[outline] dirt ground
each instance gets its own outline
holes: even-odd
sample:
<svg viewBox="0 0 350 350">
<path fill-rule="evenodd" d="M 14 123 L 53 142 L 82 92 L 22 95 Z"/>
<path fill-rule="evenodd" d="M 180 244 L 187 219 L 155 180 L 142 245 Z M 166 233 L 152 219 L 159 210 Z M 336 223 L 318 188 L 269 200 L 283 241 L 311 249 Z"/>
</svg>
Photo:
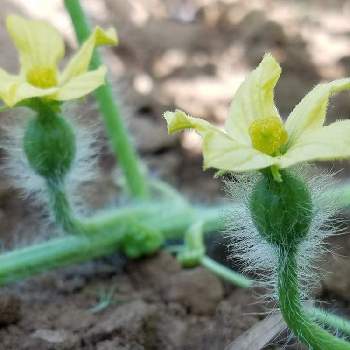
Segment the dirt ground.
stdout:
<svg viewBox="0 0 350 350">
<path fill-rule="evenodd" d="M 220 181 L 213 178 L 213 171 L 203 172 L 199 138 L 192 133 L 171 137 L 167 135 L 162 112 L 176 107 L 219 124 L 224 122 L 232 94 L 249 70 L 257 64 L 265 52 L 271 51 L 281 63 L 283 72 L 276 94 L 276 101 L 282 115 L 286 116 L 303 95 L 318 82 L 350 75 L 350 1 L 309 1 L 177 0 L 82 0 L 93 22 L 102 25 L 116 25 L 122 42 L 116 49 L 103 49 L 111 71 L 112 79 L 136 146 L 152 176 L 161 178 L 175 186 L 195 202 L 213 203 L 223 197 Z M 260 298 L 261 290 L 246 290 L 233 287 L 202 268 L 182 269 L 174 257 L 164 251 L 155 256 L 142 260 L 129 262 L 118 254 L 46 274 L 0 289 L 0 350 L 66 350 L 70 349 L 101 350 L 222 350 L 239 336 L 262 320 L 270 309 Z M 48 237 L 47 226 L 42 226 L 40 209 L 13 187 L 10 179 L 2 178 L 0 185 L 0 236 L 4 250 Z M 325 257 L 320 287 L 314 291 L 315 299 L 325 302 L 323 306 L 341 315 L 350 316 L 350 234 L 346 234 L 330 242 L 335 254 Z M 13 71 L 17 69 L 14 51 L 4 28 L 5 15 L 14 12 L 47 19 L 65 33 L 68 57 L 75 46 L 68 18 L 65 14 L 60 0 L 44 1 L 4 0 L 0 20 L 0 66 Z M 101 131 L 100 138 L 104 145 L 99 160 L 99 177 L 84 186 L 84 200 L 91 209 L 118 204 L 118 167 L 107 147 L 105 135 Z M 350 117 L 350 100 L 348 92 L 333 98 L 329 108 L 329 120 Z M 216 233 L 209 249 L 213 257 L 225 261 L 228 252 Z M 303 349 L 283 332 L 267 349 L 284 349 L 288 340 L 287 349 Z M 81 108 L 80 113 L 89 120 L 98 120 L 89 99 Z M 337 176 L 345 179 L 349 173 L 347 161 L 326 165 L 334 170 L 343 169 Z M 226 260 L 227 265 L 240 269 L 233 262 Z"/>
</svg>

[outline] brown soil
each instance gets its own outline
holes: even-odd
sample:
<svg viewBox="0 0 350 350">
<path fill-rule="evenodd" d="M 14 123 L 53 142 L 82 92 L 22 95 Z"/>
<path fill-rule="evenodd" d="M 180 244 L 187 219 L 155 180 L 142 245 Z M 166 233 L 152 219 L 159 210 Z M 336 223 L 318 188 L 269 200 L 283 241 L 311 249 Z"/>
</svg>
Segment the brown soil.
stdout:
<svg viewBox="0 0 350 350">
<path fill-rule="evenodd" d="M 222 349 L 243 332 L 248 329 L 263 317 L 264 308 L 254 295 L 257 291 L 239 289 L 225 284 L 209 272 L 201 268 L 182 270 L 174 258 L 167 253 L 163 252 L 152 258 L 126 264 L 114 257 L 83 265 L 35 279 L 13 289 L 3 290 L 0 298 L 1 348 L 5 350 L 94 349 L 133 349 L 185 349 Z M 108 303 L 97 312 L 97 307 L 108 293 L 112 294 Z"/>
<path fill-rule="evenodd" d="M 201 268 L 182 270 L 174 258 L 167 253 L 163 252 L 152 258 L 127 264 L 114 257 L 79 266 L 32 280 L 21 286 L 2 292 L 0 301 L 1 349 L 46 349 L 204 349 L 222 349 L 237 336 L 254 324 L 260 317 L 256 315 L 264 310 L 253 295 L 253 291 L 234 288 L 224 284 L 212 274 Z M 99 296 L 111 292 L 110 303 L 99 311 L 93 309 L 100 301 Z"/>
</svg>

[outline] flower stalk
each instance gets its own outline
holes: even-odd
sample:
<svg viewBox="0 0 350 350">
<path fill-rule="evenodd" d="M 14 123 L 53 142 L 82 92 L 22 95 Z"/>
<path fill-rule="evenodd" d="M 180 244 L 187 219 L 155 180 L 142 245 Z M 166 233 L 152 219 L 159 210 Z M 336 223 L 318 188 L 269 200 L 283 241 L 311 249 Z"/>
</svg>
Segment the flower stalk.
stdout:
<svg viewBox="0 0 350 350">
<path fill-rule="evenodd" d="M 307 314 L 302 307 L 298 276 L 298 266 L 295 249 L 289 249 L 282 246 L 279 251 L 278 284 L 278 293 L 280 310 L 288 326 L 303 343 L 314 350 L 323 350 L 327 349 L 338 350 L 350 350 L 350 343 L 342 339 L 335 337 L 317 325 Z"/>
<path fill-rule="evenodd" d="M 64 231 L 69 234 L 85 234 L 87 233 L 80 221 L 75 217 L 72 209 L 64 189 L 64 185 L 53 181 L 47 180 L 47 188 L 51 212 L 53 213 L 55 221 L 58 226 L 61 226 Z"/>
<path fill-rule="evenodd" d="M 302 308 L 298 262 L 300 257 L 298 252 L 300 248 L 309 238 L 312 221 L 315 210 L 310 191 L 308 187 L 301 178 L 289 171 L 283 170 L 281 174 L 283 182 L 276 182 L 270 173 L 264 171 L 260 180 L 255 184 L 250 197 L 250 210 L 253 221 L 262 239 L 277 250 L 278 259 L 277 276 L 277 288 L 278 300 L 281 312 L 288 326 L 303 343 L 314 350 L 332 349 L 337 350 L 350 350 L 350 343 L 334 336 L 316 324 Z"/>
</svg>

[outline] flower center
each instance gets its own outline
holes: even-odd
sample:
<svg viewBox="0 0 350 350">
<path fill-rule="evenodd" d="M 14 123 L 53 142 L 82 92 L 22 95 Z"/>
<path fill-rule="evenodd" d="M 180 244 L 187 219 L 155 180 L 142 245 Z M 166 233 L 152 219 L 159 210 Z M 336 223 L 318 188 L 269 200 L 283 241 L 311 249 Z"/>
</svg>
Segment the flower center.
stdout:
<svg viewBox="0 0 350 350">
<path fill-rule="evenodd" d="M 27 72 L 26 77 L 27 81 L 31 84 L 37 87 L 42 88 L 48 88 L 53 87 L 57 85 L 57 79 L 56 68 L 51 66 L 34 66 Z"/>
<path fill-rule="evenodd" d="M 286 144 L 288 138 L 288 134 L 284 128 L 282 121 L 276 117 L 268 117 L 255 120 L 249 127 L 249 134 L 251 138 L 253 147 L 258 150 L 266 154 L 271 155 L 278 155 L 280 152 L 282 146 Z"/>
</svg>

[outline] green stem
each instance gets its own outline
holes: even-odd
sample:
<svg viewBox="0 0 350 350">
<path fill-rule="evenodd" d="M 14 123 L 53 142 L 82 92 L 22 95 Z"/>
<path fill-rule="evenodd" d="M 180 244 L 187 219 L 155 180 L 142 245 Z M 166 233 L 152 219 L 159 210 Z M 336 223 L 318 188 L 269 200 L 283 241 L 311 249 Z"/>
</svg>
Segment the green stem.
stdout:
<svg viewBox="0 0 350 350">
<path fill-rule="evenodd" d="M 55 218 L 56 223 L 62 227 L 68 234 L 98 234 L 104 231 L 117 229 L 122 225 L 128 224 L 133 227 L 137 225 L 137 220 L 142 219 L 142 223 L 149 227 L 155 227 L 159 230 L 168 232 L 168 234 L 178 236 L 184 227 L 188 227 L 196 218 L 195 211 L 183 201 L 179 201 L 177 197 L 175 201 L 144 202 L 133 206 L 131 210 L 127 207 L 122 209 L 117 209 L 108 211 L 90 218 L 79 218 L 75 216 L 62 183 L 47 180 L 47 188 L 50 201 L 51 210 Z M 206 221 L 207 231 L 217 227 L 218 222 L 216 209 L 206 209 L 207 217 Z M 182 213 L 186 211 L 186 215 L 179 215 L 179 209 Z M 165 218 L 168 220 L 161 220 Z"/>
<path fill-rule="evenodd" d="M 190 223 L 202 219 L 206 233 L 223 229 L 221 214 L 225 207 L 195 209 L 191 211 L 182 207 L 173 207 L 169 205 L 159 204 L 144 204 L 127 207 L 100 214 L 92 218 L 80 222 L 86 232 L 96 234 L 87 236 L 81 235 L 72 236 L 70 235 L 9 252 L 0 255 L 0 284 L 4 284 L 30 277 L 42 272 L 114 253 L 119 248 L 125 233 L 129 228 L 128 223 L 137 219 L 145 221 L 162 231 L 166 238 L 182 238 L 182 232 L 186 230 Z M 255 282 L 221 265 L 208 257 L 204 257 L 201 262 L 203 266 L 207 268 L 220 277 L 234 284 L 244 288 L 252 287 Z M 333 328 L 350 335 L 350 322 L 332 314 L 314 308 L 308 311 L 311 317 L 327 324 Z M 165 214 L 172 212 L 171 217 Z"/>
<path fill-rule="evenodd" d="M 38 273 L 80 262 L 86 261 L 94 258 L 111 254 L 117 250 L 120 242 L 122 240 L 124 231 L 118 230 L 111 232 L 102 232 L 98 235 L 87 237 L 82 235 L 72 236 L 66 236 L 62 238 L 53 239 L 47 242 L 37 244 L 0 255 L 0 284 L 4 284 L 33 276 Z"/>
<path fill-rule="evenodd" d="M 94 235 L 113 230 L 118 230 L 121 225 L 125 225 L 136 226 L 132 224 L 139 220 L 146 219 L 155 213 L 159 213 L 161 209 L 159 204 L 148 203 L 148 205 L 141 204 L 131 207 L 125 207 L 108 211 L 90 218 L 80 218 L 76 217 L 73 211 L 64 188 L 64 184 L 51 181 L 47 181 L 47 187 L 51 209 L 57 224 L 63 228 L 66 233 L 71 234 L 77 234 Z"/>
<path fill-rule="evenodd" d="M 244 288 L 248 288 L 253 286 L 254 284 L 253 280 L 249 279 L 242 275 L 218 263 L 214 260 L 210 258 L 207 256 L 203 256 L 201 260 L 201 264 L 206 268 L 211 271 L 218 276 L 237 286 Z"/>
<path fill-rule="evenodd" d="M 142 219 L 142 223 L 162 232 L 165 238 L 182 238 L 184 232 L 190 223 L 196 220 L 201 220 L 205 223 L 204 228 L 205 232 L 218 231 L 224 227 L 221 219 L 222 207 L 207 209 L 194 209 L 190 211 L 185 206 L 175 206 L 170 203 L 164 203 L 156 209 L 157 205 L 148 204 L 143 207 L 139 205 L 132 207 L 121 209 L 119 213 L 115 212 L 111 217 L 105 215 L 82 223 L 86 229 L 96 233 L 96 224 L 98 228 L 98 234 L 88 235 L 69 235 L 9 252 L 0 255 L 0 285 L 20 279 L 30 277 L 40 272 L 45 271 L 78 262 L 87 261 L 97 257 L 104 256 L 117 251 L 129 227 L 130 217 L 134 220 Z M 105 230 L 101 230 L 101 223 L 105 226 Z M 111 221 L 105 221 L 108 217 Z"/>
<path fill-rule="evenodd" d="M 259 284 L 257 282 L 242 275 L 218 263 L 214 260 L 208 257 L 209 256 L 204 256 L 201 262 L 203 266 L 207 268 L 215 274 L 220 277 L 233 284 L 243 288 L 249 288 Z M 321 322 L 337 331 L 341 331 L 345 334 L 350 335 L 350 322 L 342 317 L 338 316 L 321 309 L 314 307 L 309 307 L 306 311 L 310 318 L 318 322 Z"/>
<path fill-rule="evenodd" d="M 110 210 L 89 218 L 76 218 L 73 213 L 70 204 L 62 187 L 48 183 L 49 194 L 57 223 L 61 225 L 68 233 L 77 233 L 81 232 L 89 234 L 93 234 L 105 230 L 117 228 L 120 224 L 120 215 L 121 211 L 130 213 L 127 221 L 131 223 L 132 219 L 138 219 L 142 218 L 147 225 L 151 227 L 158 227 L 161 231 L 166 231 L 169 236 L 166 238 L 178 238 L 183 227 L 189 227 L 196 219 L 196 215 L 197 211 L 177 194 L 176 190 L 169 189 L 168 185 L 159 182 L 155 186 L 162 191 L 166 191 L 172 199 L 172 201 L 149 202 L 128 208 Z M 233 203 L 228 206 L 221 206 L 221 214 L 218 207 L 202 209 L 201 213 L 206 212 L 206 219 L 203 224 L 206 232 L 211 232 L 218 229 L 218 225 L 222 228 L 224 227 L 223 218 L 225 210 L 232 208 Z M 342 196 L 336 196 L 340 204 L 344 207 L 349 205 L 350 201 L 350 185 L 346 184 L 333 188 L 328 194 L 333 197 L 335 193 L 342 193 Z M 186 211 L 186 215 L 179 216 L 177 210 L 172 211 L 169 203 L 177 207 L 183 207 L 183 211 Z M 166 217 L 169 221 L 163 220 L 157 221 L 159 217 Z M 134 218 L 133 215 L 141 215 Z M 175 219 L 171 219 L 174 215 Z"/>
<path fill-rule="evenodd" d="M 302 307 L 299 287 L 298 272 L 298 267 L 296 257 L 296 251 L 291 249 L 280 248 L 279 257 L 278 290 L 279 303 L 281 312 L 288 326 L 301 341 L 312 349 L 315 350 L 324 350 L 328 349 L 337 350 L 350 350 L 350 343 L 343 340 L 332 335 L 312 321 Z"/>
<path fill-rule="evenodd" d="M 53 181 L 47 180 L 47 187 L 49 198 L 49 202 L 51 206 L 51 210 L 55 218 L 55 222 L 59 225 L 68 233 L 75 234 L 79 233 L 83 233 L 83 227 L 79 221 L 74 215 L 71 207 L 63 187 L 65 185 Z"/>
<path fill-rule="evenodd" d="M 350 322 L 347 320 L 339 316 L 330 313 L 324 310 L 317 308 L 313 307 L 309 312 L 310 317 L 329 326 L 334 329 L 334 330 L 343 332 L 345 334 L 350 335 Z"/>
<path fill-rule="evenodd" d="M 102 116 L 103 116 L 106 128 L 114 153 L 118 158 L 120 165 L 123 170 L 131 194 L 138 198 L 144 198 L 148 196 L 149 192 L 147 182 L 142 170 L 134 147 L 129 138 L 127 130 L 122 120 L 121 114 L 112 90 L 111 84 L 107 81 L 105 85 L 97 89 L 95 94 Z M 78 40 L 80 44 L 86 40 L 91 33 L 91 29 L 86 16 L 78 0 L 64 0 L 65 6 L 71 18 L 76 34 Z M 95 69 L 102 65 L 102 59 L 96 49 L 91 61 L 91 68 Z"/>
</svg>

